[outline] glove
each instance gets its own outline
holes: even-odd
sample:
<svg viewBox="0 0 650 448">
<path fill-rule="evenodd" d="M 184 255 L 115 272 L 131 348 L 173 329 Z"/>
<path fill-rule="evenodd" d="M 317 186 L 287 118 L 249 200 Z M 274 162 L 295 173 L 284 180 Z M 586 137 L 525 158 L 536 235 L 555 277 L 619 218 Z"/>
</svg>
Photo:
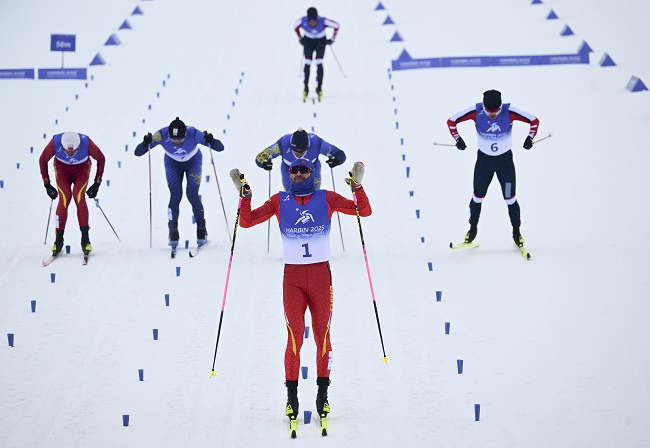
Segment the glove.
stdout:
<svg viewBox="0 0 650 448">
<path fill-rule="evenodd" d="M 89 198 L 94 199 L 97 195 L 101 182 L 94 182 L 91 187 L 87 189 L 86 193 Z"/>
<path fill-rule="evenodd" d="M 151 133 L 147 133 L 143 138 L 143 144 L 146 146 L 150 145 L 152 142 L 152 135 Z"/>
<path fill-rule="evenodd" d="M 238 169 L 232 169 L 230 172 L 230 177 L 232 181 L 241 196 L 239 197 L 248 198 L 252 196 L 252 191 L 245 178 L 243 174 L 240 173 Z"/>
<path fill-rule="evenodd" d="M 459 137 L 456 142 L 456 144 L 455 146 L 460 150 L 464 150 L 466 149 L 466 145 L 462 137 Z"/>
<path fill-rule="evenodd" d="M 328 160 L 325 162 L 330 166 L 328 167 L 333 168 L 340 165 L 341 163 L 338 158 L 337 158 L 334 156 L 328 155 Z"/>
<path fill-rule="evenodd" d="M 527 150 L 531 149 L 533 146 L 533 141 L 532 137 L 528 136 L 527 136 L 523 144 L 523 147 Z"/>
<path fill-rule="evenodd" d="M 332 39 L 327 39 L 326 44 L 327 45 L 332 45 L 335 41 Z"/>
<path fill-rule="evenodd" d="M 266 171 L 271 171 L 273 166 L 272 159 L 273 158 L 267 158 L 262 164 L 263 169 L 268 170 Z"/>
<path fill-rule="evenodd" d="M 356 191 L 361 187 L 361 182 L 364 176 L 365 170 L 365 165 L 361 162 L 355 162 L 352 169 L 349 173 L 350 177 L 345 179 L 347 184 L 353 186 Z"/>
<path fill-rule="evenodd" d="M 299 43 L 304 47 L 306 42 L 306 37 L 302 37 L 299 39 Z"/>
<path fill-rule="evenodd" d="M 204 141 L 209 145 L 210 145 L 215 141 L 214 136 L 206 131 L 205 130 L 203 134 L 204 136 Z"/>
<path fill-rule="evenodd" d="M 47 195 L 53 200 L 57 198 L 58 196 L 58 194 L 57 189 L 56 189 L 48 182 L 49 183 L 45 183 L 44 186 L 47 192 Z"/>
</svg>

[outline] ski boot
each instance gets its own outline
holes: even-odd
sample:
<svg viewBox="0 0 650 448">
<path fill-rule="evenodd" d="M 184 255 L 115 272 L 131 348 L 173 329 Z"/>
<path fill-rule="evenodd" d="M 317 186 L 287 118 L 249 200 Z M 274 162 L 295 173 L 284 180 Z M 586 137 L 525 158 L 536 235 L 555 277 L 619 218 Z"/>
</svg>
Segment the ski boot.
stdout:
<svg viewBox="0 0 650 448">
<path fill-rule="evenodd" d="M 92 251 L 92 247 L 89 238 L 89 234 L 88 234 L 90 227 L 88 226 L 82 226 L 80 227 L 81 233 L 81 245 L 82 251 L 86 254 Z"/>
<path fill-rule="evenodd" d="M 309 93 L 309 91 L 307 87 L 306 86 L 303 92 L 303 102 L 307 102 Z"/>
<path fill-rule="evenodd" d="M 177 247 L 178 245 L 179 238 L 179 234 L 177 226 L 177 222 L 170 221 L 168 222 L 169 234 L 169 241 L 168 245 L 173 248 Z"/>
<path fill-rule="evenodd" d="M 299 408 L 298 398 L 297 393 L 298 381 L 296 380 L 294 381 L 286 381 L 285 384 L 287 388 L 287 403 L 285 411 L 285 415 L 289 416 L 290 424 L 290 434 L 291 438 L 297 438 L 297 419 Z"/>
<path fill-rule="evenodd" d="M 323 436 L 327 435 L 327 430 L 326 423 L 324 427 L 323 425 L 325 420 L 330 412 L 330 407 L 328 401 L 328 387 L 331 382 L 329 378 L 325 377 L 318 377 L 316 383 L 317 381 L 318 389 L 316 399 L 316 408 L 319 416 L 321 420 L 321 430 Z"/>
<path fill-rule="evenodd" d="M 464 243 L 467 244 L 472 243 L 475 238 L 477 234 L 477 223 L 474 223 L 470 222 L 470 228 L 466 235 L 465 234 Z"/>
<path fill-rule="evenodd" d="M 64 234 L 64 230 L 56 230 L 55 242 L 51 249 L 52 251 L 52 255 L 54 256 L 58 255 L 61 251 L 63 247 L 64 240 L 63 236 Z"/>
<path fill-rule="evenodd" d="M 513 232 L 512 234 L 514 242 L 519 248 L 523 247 L 525 241 L 523 237 L 520 232 L 520 230 L 518 226 L 513 226 Z"/>
<path fill-rule="evenodd" d="M 318 101 L 321 102 L 322 100 L 323 95 L 322 86 L 320 85 L 318 85 L 316 89 L 316 92 L 318 97 Z"/>
<path fill-rule="evenodd" d="M 205 220 L 202 227 L 198 227 L 198 224 L 197 227 L 197 246 L 200 247 L 206 244 L 207 242 L 207 231 L 205 227 Z"/>
</svg>

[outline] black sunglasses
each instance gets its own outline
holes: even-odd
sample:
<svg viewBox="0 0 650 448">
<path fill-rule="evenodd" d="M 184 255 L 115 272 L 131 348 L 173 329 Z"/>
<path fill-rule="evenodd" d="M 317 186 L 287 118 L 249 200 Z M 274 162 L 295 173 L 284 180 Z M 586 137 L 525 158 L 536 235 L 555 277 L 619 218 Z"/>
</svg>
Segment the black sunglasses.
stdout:
<svg viewBox="0 0 650 448">
<path fill-rule="evenodd" d="M 309 167 L 302 165 L 298 165 L 289 168 L 289 172 L 292 174 L 298 174 L 296 173 L 306 174 L 312 171 Z"/>
</svg>

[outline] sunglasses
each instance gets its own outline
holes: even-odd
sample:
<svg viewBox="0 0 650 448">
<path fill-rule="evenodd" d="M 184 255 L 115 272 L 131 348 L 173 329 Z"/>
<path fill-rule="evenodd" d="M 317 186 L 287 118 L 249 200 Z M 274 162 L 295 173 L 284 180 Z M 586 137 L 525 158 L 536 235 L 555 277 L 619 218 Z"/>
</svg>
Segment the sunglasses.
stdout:
<svg viewBox="0 0 650 448">
<path fill-rule="evenodd" d="M 170 140 L 174 143 L 182 143 L 184 140 L 184 138 L 170 138 Z"/>
<path fill-rule="evenodd" d="M 302 165 L 298 165 L 293 167 L 289 168 L 289 172 L 292 174 L 298 174 L 296 173 L 306 174 L 311 172 L 311 169 L 306 166 Z"/>
</svg>

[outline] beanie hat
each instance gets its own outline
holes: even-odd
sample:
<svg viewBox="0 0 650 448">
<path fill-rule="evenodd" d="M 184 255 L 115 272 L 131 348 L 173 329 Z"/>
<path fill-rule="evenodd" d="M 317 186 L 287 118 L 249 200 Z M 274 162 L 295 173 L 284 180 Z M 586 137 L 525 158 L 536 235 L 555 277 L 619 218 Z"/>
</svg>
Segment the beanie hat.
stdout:
<svg viewBox="0 0 650 448">
<path fill-rule="evenodd" d="M 318 17 L 318 13 L 316 9 L 317 8 L 311 7 L 307 9 L 307 17 L 310 19 L 317 19 Z"/>
<path fill-rule="evenodd" d="M 305 151 L 308 149 L 310 141 L 309 142 L 309 137 L 308 133 L 301 128 L 300 128 L 295 132 L 294 132 L 291 138 L 290 144 L 292 149 L 298 151 Z"/>
<path fill-rule="evenodd" d="M 186 125 L 177 116 L 170 124 L 168 130 L 170 138 L 177 139 L 181 139 L 185 138 L 186 134 Z"/>
<path fill-rule="evenodd" d="M 501 95 L 500 91 L 494 90 L 489 90 L 484 92 L 483 97 L 483 104 L 486 110 L 495 110 L 500 108 L 502 104 Z"/>
</svg>

